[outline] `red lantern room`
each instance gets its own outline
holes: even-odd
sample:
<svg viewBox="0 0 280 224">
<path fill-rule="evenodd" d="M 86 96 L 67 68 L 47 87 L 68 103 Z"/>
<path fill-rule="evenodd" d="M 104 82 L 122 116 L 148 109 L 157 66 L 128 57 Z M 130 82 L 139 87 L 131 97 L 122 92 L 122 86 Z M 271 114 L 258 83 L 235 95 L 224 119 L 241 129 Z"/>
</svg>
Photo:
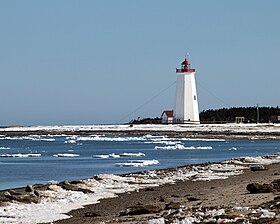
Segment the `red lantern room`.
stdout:
<svg viewBox="0 0 280 224">
<path fill-rule="evenodd" d="M 192 69 L 190 65 L 190 60 L 186 58 L 185 59 L 181 64 L 181 69 L 176 69 L 176 73 L 186 73 L 195 72 L 195 69 Z"/>
</svg>

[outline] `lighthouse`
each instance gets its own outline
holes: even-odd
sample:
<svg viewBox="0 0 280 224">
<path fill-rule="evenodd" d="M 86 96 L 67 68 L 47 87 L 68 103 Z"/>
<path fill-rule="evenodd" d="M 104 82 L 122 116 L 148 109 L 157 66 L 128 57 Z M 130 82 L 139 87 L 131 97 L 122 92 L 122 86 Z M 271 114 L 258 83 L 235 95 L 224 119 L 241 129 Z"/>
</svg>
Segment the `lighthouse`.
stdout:
<svg viewBox="0 0 280 224">
<path fill-rule="evenodd" d="M 195 79 L 195 69 L 191 68 L 189 56 L 181 63 L 181 68 L 176 69 L 177 78 L 176 89 L 176 96 L 174 112 L 174 123 L 188 123 L 199 124 L 200 122 L 199 117 L 198 102 Z"/>
</svg>

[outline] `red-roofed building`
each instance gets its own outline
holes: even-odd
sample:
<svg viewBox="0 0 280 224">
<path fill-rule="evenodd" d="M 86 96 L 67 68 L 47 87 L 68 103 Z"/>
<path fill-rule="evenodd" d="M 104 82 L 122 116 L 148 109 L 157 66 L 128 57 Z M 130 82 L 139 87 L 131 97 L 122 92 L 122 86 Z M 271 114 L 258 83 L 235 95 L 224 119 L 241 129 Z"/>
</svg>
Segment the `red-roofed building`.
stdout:
<svg viewBox="0 0 280 224">
<path fill-rule="evenodd" d="M 162 122 L 163 123 L 173 123 L 173 110 L 166 110 L 164 111 L 163 112 L 161 116 Z"/>
</svg>

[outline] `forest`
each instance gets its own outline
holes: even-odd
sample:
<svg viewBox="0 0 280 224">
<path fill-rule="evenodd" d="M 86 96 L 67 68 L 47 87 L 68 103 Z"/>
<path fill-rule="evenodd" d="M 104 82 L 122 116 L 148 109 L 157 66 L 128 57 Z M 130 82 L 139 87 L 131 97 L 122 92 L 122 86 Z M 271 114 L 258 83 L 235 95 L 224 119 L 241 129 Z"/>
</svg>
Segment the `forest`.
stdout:
<svg viewBox="0 0 280 224">
<path fill-rule="evenodd" d="M 200 114 L 200 119 L 201 123 L 219 123 L 234 122 L 236 121 L 236 117 L 244 117 L 244 123 L 256 123 L 258 119 L 259 124 L 260 123 L 270 123 L 268 122 L 278 123 L 279 121 L 278 119 L 280 115 L 280 109 L 277 105 L 277 107 L 237 107 L 227 108 L 215 109 L 203 110 Z"/>
<path fill-rule="evenodd" d="M 234 107 L 230 108 L 212 109 L 204 110 L 200 112 L 200 123 L 227 123 L 236 122 L 236 117 L 242 118 L 242 122 L 247 123 L 257 123 L 257 121 L 260 123 L 270 123 L 268 122 L 276 123 L 280 123 L 280 109 L 277 105 L 277 107 Z M 130 121 L 129 124 L 160 124 L 162 119 L 158 117 L 154 118 L 142 118 L 138 117 L 138 118 Z"/>
</svg>

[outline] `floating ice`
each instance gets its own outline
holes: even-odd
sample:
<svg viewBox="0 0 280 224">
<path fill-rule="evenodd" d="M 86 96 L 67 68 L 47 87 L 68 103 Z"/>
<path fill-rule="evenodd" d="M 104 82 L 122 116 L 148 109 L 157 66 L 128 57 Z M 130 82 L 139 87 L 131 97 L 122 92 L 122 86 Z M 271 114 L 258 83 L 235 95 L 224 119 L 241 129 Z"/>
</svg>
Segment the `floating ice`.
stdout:
<svg viewBox="0 0 280 224">
<path fill-rule="evenodd" d="M 145 154 L 140 152 L 136 153 L 124 153 L 120 154 L 120 156 L 127 157 L 140 157 L 145 156 Z"/>
<path fill-rule="evenodd" d="M 90 136 L 80 136 L 76 138 L 76 141 L 106 141 L 110 142 L 115 141 L 119 142 L 130 141 L 141 141 L 146 140 L 145 136 L 141 137 L 121 137 L 111 136 L 113 137 L 108 136 L 94 135 Z"/>
<path fill-rule="evenodd" d="M 72 139 L 64 141 L 64 143 L 69 144 L 75 144 L 76 142 L 76 140 Z"/>
<path fill-rule="evenodd" d="M 52 155 L 55 157 L 78 157 L 81 155 L 77 154 L 63 153 L 58 153 L 60 154 L 56 154 Z"/>
<path fill-rule="evenodd" d="M 154 150 L 155 149 L 160 150 L 201 150 L 212 149 L 212 147 L 210 146 L 196 146 L 198 147 L 193 146 L 187 147 L 181 144 L 177 144 L 173 146 L 168 145 L 170 146 L 155 146 Z"/>
<path fill-rule="evenodd" d="M 23 154 L 17 153 L 19 154 L 0 154 L 0 157 L 11 157 L 20 158 L 35 157 L 39 157 L 42 155 L 40 154 L 31 154 L 33 153 L 29 154 Z"/>
<path fill-rule="evenodd" d="M 0 147 L 0 150 L 8 150 L 12 148 L 9 147 Z"/>
<path fill-rule="evenodd" d="M 159 161 L 157 160 L 133 160 L 123 163 L 117 163 L 114 165 L 118 166 L 131 167 L 144 167 L 146 166 L 159 164 Z"/>
<path fill-rule="evenodd" d="M 42 138 L 41 136 L 37 136 L 36 135 L 32 136 L 25 136 L 17 137 L 19 136 L 11 137 L 10 136 L 4 137 L 0 137 L 0 140 L 25 140 L 40 141 L 55 141 L 55 138 Z"/>
<path fill-rule="evenodd" d="M 104 158 L 102 159 L 107 158 L 119 158 L 120 156 L 120 155 L 113 153 L 106 155 L 93 155 L 93 157 L 98 158 Z"/>
</svg>

